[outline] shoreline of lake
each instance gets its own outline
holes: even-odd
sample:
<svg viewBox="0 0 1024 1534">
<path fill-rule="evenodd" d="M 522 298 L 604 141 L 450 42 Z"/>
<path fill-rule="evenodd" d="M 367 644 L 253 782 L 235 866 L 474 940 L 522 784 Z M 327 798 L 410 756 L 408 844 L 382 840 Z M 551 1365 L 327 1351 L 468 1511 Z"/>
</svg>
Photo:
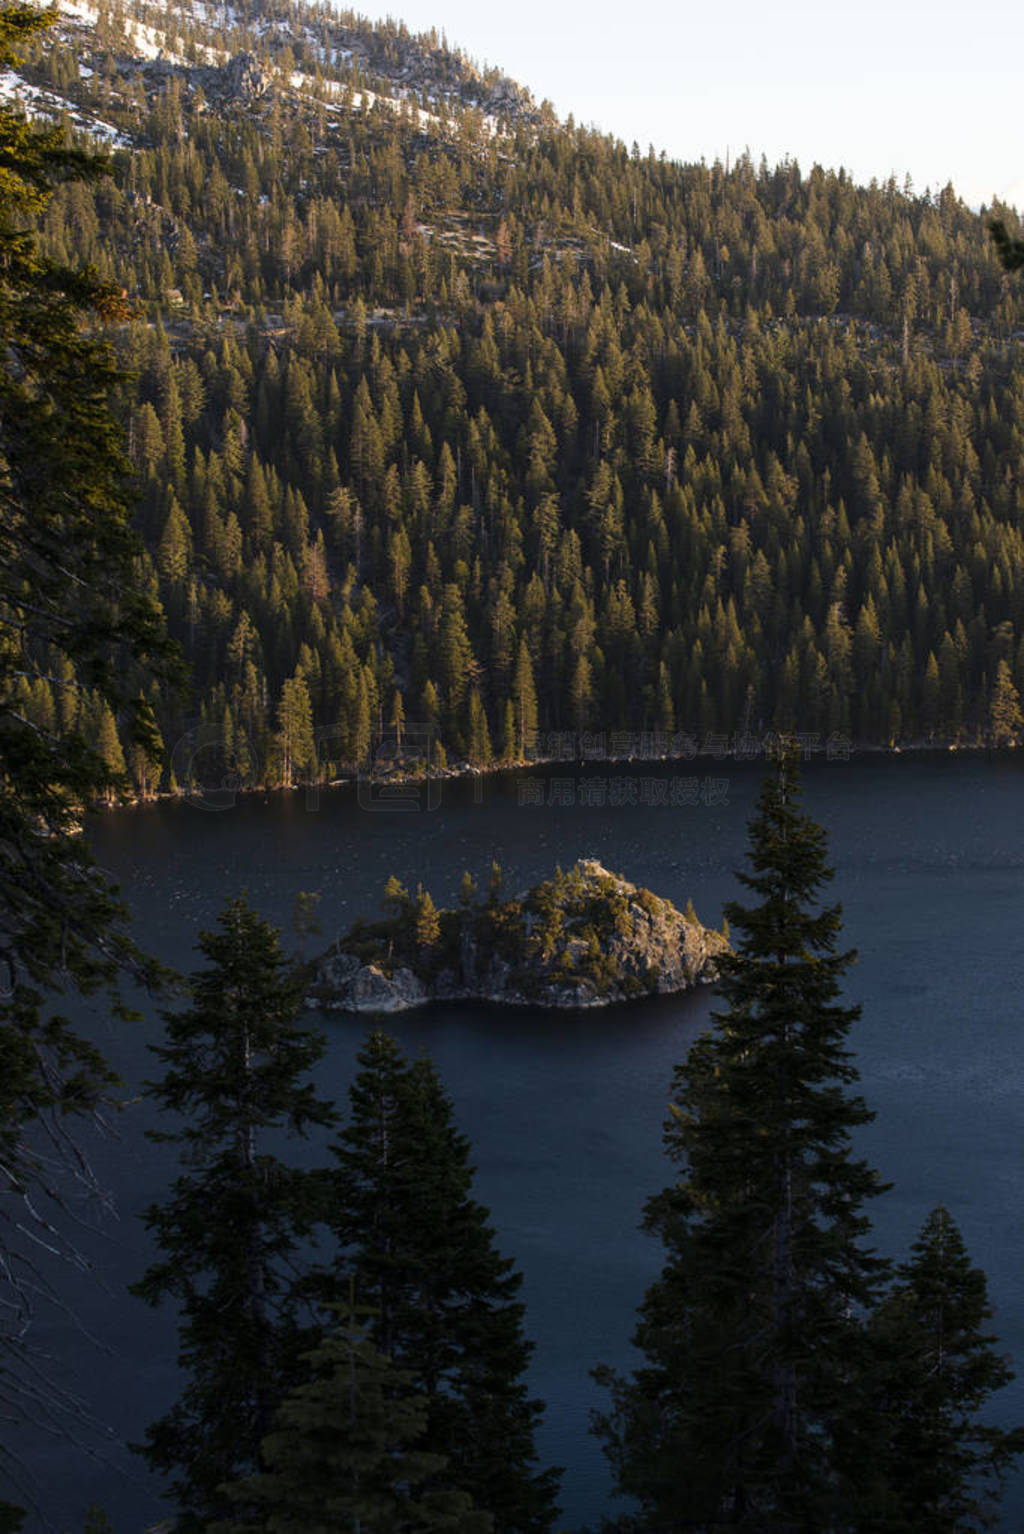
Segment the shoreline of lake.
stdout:
<svg viewBox="0 0 1024 1534">
<path fill-rule="evenodd" d="M 785 737 L 767 736 L 758 751 L 729 748 L 682 753 L 546 756 L 480 764 L 461 763 L 441 770 L 370 772 L 354 771 L 332 779 L 303 781 L 291 784 L 237 784 L 163 790 L 146 796 L 132 795 L 111 803 L 102 800 L 89 807 L 88 814 L 110 814 L 165 803 L 187 802 L 208 810 L 230 808 L 239 797 L 304 794 L 314 796 L 324 791 L 364 786 L 371 789 L 415 787 L 489 779 L 506 774 L 556 768 L 568 771 L 687 765 L 702 771 L 710 765 L 754 766 L 771 762 L 772 742 Z M 804 766 L 848 764 L 858 758 L 877 757 L 889 758 L 954 755 L 1012 757 L 1024 744 L 1008 743 L 998 746 L 982 741 L 915 741 L 898 744 L 846 743 L 840 748 L 817 744 L 801 747 Z M 805 737 L 791 736 L 798 743 Z"/>
</svg>

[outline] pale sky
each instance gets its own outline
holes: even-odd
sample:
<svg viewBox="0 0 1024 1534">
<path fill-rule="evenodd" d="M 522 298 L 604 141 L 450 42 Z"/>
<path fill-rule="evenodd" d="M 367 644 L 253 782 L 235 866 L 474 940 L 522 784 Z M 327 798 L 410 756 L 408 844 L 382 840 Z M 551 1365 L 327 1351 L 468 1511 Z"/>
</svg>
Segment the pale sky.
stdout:
<svg viewBox="0 0 1024 1534">
<path fill-rule="evenodd" d="M 645 152 L 650 142 L 674 159 L 711 161 L 749 149 L 756 165 L 763 151 L 771 164 L 789 154 L 806 173 L 815 162 L 834 169 L 843 164 L 858 182 L 911 175 L 916 190 L 939 189 L 949 181 L 972 206 L 1000 198 L 1024 206 L 1024 102 L 1020 85 L 1024 56 L 1024 5 L 991 0 L 953 6 L 944 0 L 865 0 L 842 8 L 800 0 L 755 4 L 754 0 L 674 5 L 665 0 L 614 4 L 607 0 L 396 0 L 386 5 L 370 0 L 369 16 L 394 15 L 416 33 L 435 28 L 480 63 L 496 65 L 553 104 L 560 117 L 595 125 Z"/>
</svg>

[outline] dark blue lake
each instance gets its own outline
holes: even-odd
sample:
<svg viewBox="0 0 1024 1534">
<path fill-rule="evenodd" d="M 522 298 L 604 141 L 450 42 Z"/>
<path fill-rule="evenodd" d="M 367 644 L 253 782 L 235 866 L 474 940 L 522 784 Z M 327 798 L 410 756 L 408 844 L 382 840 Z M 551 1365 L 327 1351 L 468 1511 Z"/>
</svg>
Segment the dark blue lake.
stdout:
<svg viewBox="0 0 1024 1534">
<path fill-rule="evenodd" d="M 875 1122 L 862 1136 L 862 1150 L 895 1186 L 874 1208 L 878 1245 L 901 1257 L 931 1207 L 943 1201 L 960 1224 L 972 1256 L 988 1272 L 997 1335 L 1024 1369 L 1024 758 L 945 755 L 812 762 L 806 773 L 805 807 L 827 827 L 848 944 L 861 950 L 846 992 L 865 1009 L 851 1039 Z M 413 792 L 409 809 L 360 804 L 353 789 L 242 798 L 232 809 L 162 804 L 104 816 L 89 829 L 99 860 L 122 883 L 140 944 L 179 968 L 191 968 L 194 937 L 240 889 L 269 918 L 287 927 L 297 892 L 319 891 L 323 943 L 375 908 L 388 874 L 428 886 L 438 903 L 455 901 L 463 868 L 484 877 L 494 857 L 504 866 L 506 889 L 518 889 L 586 854 L 718 924 L 723 902 L 733 896 L 761 771 L 703 758 L 688 765 L 548 770 L 442 785 L 436 807 Z M 644 1200 L 671 1178 L 661 1147 L 661 1125 L 673 1066 L 707 1022 L 712 997 L 704 993 L 573 1016 L 464 1004 L 405 1015 L 386 1024 L 408 1050 L 433 1056 L 475 1148 L 478 1197 L 491 1208 L 501 1247 L 523 1271 L 528 1333 L 536 1343 L 531 1383 L 548 1407 L 540 1447 L 545 1462 L 564 1464 L 563 1527 L 577 1527 L 613 1510 L 603 1455 L 588 1433 L 589 1411 L 604 1402 L 588 1376 L 597 1361 L 628 1366 L 635 1307 L 660 1263 L 659 1247 L 636 1230 Z M 82 1434 L 96 1458 L 34 1428 L 18 1434 L 15 1446 L 38 1479 L 36 1495 L 58 1529 L 80 1530 L 89 1503 L 102 1503 L 120 1534 L 154 1523 L 167 1511 L 141 1461 L 122 1448 L 176 1396 L 173 1318 L 138 1305 L 123 1290 L 148 1261 L 139 1212 L 162 1191 L 173 1163 L 142 1137 L 153 1111 L 137 1100 L 122 1113 L 116 1136 L 94 1144 L 94 1161 L 115 1195 L 117 1213 L 89 1243 L 97 1276 L 63 1275 L 63 1288 L 79 1319 L 42 1315 L 38 1333 L 109 1434 Z M 134 1098 L 150 1067 L 144 1045 L 160 1035 L 157 1011 L 129 1029 L 112 1024 L 98 1005 L 76 1010 L 122 1070 Z M 322 1018 L 330 1042 L 320 1087 L 343 1100 L 366 1021 L 332 1014 Z M 1024 1421 L 1024 1379 L 1001 1394 L 992 1415 L 1005 1422 Z M 1002 1528 L 1024 1524 L 1023 1474 L 1009 1488 Z"/>
</svg>

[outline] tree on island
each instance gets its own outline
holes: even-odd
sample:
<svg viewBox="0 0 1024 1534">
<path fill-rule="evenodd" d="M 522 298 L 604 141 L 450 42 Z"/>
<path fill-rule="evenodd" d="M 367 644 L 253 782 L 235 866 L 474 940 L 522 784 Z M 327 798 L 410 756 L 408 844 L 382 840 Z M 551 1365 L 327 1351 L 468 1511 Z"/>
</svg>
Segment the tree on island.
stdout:
<svg viewBox="0 0 1024 1534">
<path fill-rule="evenodd" d="M 396 875 L 390 875 L 386 883 L 381 903 L 382 908 L 389 917 L 396 921 L 400 921 L 407 916 L 410 905 L 410 898 L 408 889 L 400 882 Z"/>
<path fill-rule="evenodd" d="M 351 1117 L 335 1149 L 337 1167 L 330 1179 L 328 1218 L 339 1240 L 338 1265 L 327 1287 L 339 1299 L 353 1277 L 362 1302 L 372 1308 L 369 1338 L 399 1368 L 409 1371 L 427 1401 L 427 1426 L 420 1447 L 445 1458 L 448 1467 L 431 1482 L 433 1488 L 466 1491 L 478 1508 L 492 1515 L 497 1534 L 545 1534 L 554 1521 L 557 1472 L 537 1470 L 534 1433 L 543 1406 L 530 1398 L 523 1377 L 533 1347 L 522 1336 L 521 1277 L 497 1250 L 487 1211 L 473 1199 L 468 1140 L 452 1124 L 452 1106 L 428 1060 L 406 1063 L 392 1038 L 373 1032 L 357 1059 L 361 1068 L 350 1090 Z"/>
<path fill-rule="evenodd" d="M 167 1069 L 147 1094 L 183 1121 L 179 1129 L 152 1135 L 180 1146 L 183 1170 L 165 1203 L 151 1206 L 144 1218 L 163 1253 L 131 1291 L 153 1305 L 171 1298 L 181 1309 L 179 1361 L 188 1377 L 179 1404 L 148 1428 L 142 1452 L 152 1468 L 171 1474 L 179 1508 L 178 1530 L 195 1532 L 230 1511 L 219 1489 L 223 1482 L 258 1468 L 260 1446 L 294 1369 L 303 1334 L 299 1318 L 299 1282 L 291 1261 L 317 1218 L 311 1179 L 266 1151 L 267 1132 L 304 1135 L 310 1127 L 330 1125 L 336 1116 L 306 1079 L 326 1047 L 321 1036 L 296 1026 L 303 980 L 284 958 L 276 931 L 239 899 L 227 903 L 214 932 L 201 933 L 198 945 L 209 966 L 191 977 L 192 1007 L 166 1017 L 167 1042 L 152 1049 Z"/>
<path fill-rule="evenodd" d="M 322 928 L 317 917 L 322 894 L 317 891 L 299 891 L 294 900 L 291 922 L 292 928 L 299 941 L 298 958 L 300 963 L 305 963 L 305 950 L 308 937 L 322 935 Z"/>
<path fill-rule="evenodd" d="M 440 916 L 431 895 L 420 885 L 417 892 L 414 921 L 414 935 L 416 943 L 422 951 L 429 951 L 439 940 L 441 932 Z"/>
<path fill-rule="evenodd" d="M 855 955 L 838 951 L 840 907 L 815 905 L 829 877 L 823 831 L 799 809 L 797 757 L 785 752 L 764 787 L 750 829 L 750 872 L 738 876 L 756 903 L 727 905 L 735 952 L 720 961 L 725 1009 L 676 1072 L 665 1139 L 669 1156 L 684 1166 L 679 1180 L 647 1203 L 643 1226 L 666 1246 L 666 1266 L 647 1293 L 634 1341 L 647 1360 L 628 1380 L 602 1368 L 596 1376 L 612 1390 L 612 1410 L 595 1420 L 622 1491 L 640 1500 L 639 1527 L 740 1528 L 758 1532 L 839 1528 L 847 1489 L 840 1457 L 843 1423 L 859 1408 L 855 1382 L 864 1345 L 862 1318 L 876 1300 L 885 1265 L 866 1247 L 865 1202 L 882 1190 L 877 1174 L 851 1151 L 851 1135 L 873 1116 L 852 1089 L 856 1076 L 845 1041 L 859 1008 L 840 1005 L 840 981 Z"/>
</svg>

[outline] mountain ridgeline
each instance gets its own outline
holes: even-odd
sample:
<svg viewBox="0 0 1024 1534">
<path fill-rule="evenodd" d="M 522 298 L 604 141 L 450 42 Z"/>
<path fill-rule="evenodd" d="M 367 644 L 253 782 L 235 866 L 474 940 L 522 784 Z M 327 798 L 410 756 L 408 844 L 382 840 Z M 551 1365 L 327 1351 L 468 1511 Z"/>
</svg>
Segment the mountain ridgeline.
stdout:
<svg viewBox="0 0 1024 1534">
<path fill-rule="evenodd" d="M 24 65 L 34 104 L 113 144 L 109 180 L 63 187 L 45 214 L 43 244 L 56 258 L 92 263 L 138 304 L 118 343 L 132 379 L 122 400 L 144 543 L 138 581 L 157 595 L 191 668 L 192 694 L 150 693 L 168 748 L 198 719 L 205 758 L 172 751 L 169 771 L 135 748 L 126 766 L 135 793 L 231 768 L 244 783 L 289 783 L 343 774 L 387 739 L 408 762 L 429 739 L 437 760 L 514 761 L 542 752 L 551 735 L 708 740 L 777 728 L 880 744 L 1016 740 L 1024 678 L 1024 368 L 1024 288 L 1001 271 L 980 217 L 946 189 L 853 184 L 845 172 L 751 163 L 683 165 L 567 122 L 495 71 L 481 73 L 442 41 L 314 8 L 263 1 L 231 7 L 76 7 Z M 82 686 L 53 687 L 42 675 L 23 683 L 25 713 L 44 726 L 81 724 L 110 762 L 121 761 L 120 723 Z"/>
</svg>

